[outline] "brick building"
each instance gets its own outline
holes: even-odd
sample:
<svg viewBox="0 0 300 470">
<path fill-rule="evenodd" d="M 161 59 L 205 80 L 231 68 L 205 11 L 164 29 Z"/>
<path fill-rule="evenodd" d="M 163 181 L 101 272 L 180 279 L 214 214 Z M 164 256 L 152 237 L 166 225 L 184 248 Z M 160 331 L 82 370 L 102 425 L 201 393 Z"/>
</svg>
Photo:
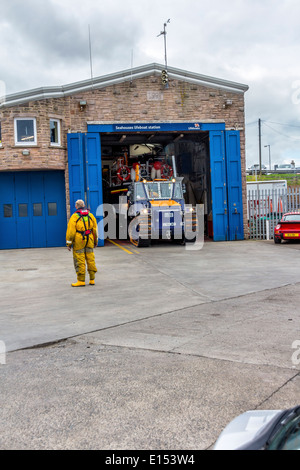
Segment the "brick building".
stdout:
<svg viewBox="0 0 300 470">
<path fill-rule="evenodd" d="M 148 149 L 159 145 L 166 155 L 175 155 L 178 174 L 184 176 L 193 203 L 205 203 L 205 216 L 213 227 L 209 234 L 215 241 L 247 238 L 245 159 L 245 129 L 244 96 L 248 86 L 168 67 L 168 85 L 163 85 L 161 78 L 163 66 L 152 64 L 64 86 L 40 88 L 7 96 L 0 107 L 0 222 L 8 236 L 0 235 L 0 248 L 18 248 L 63 245 L 67 220 L 73 210 L 74 200 L 80 196 L 87 198 L 92 210 L 105 199 L 106 175 L 111 172 L 114 163 L 125 152 L 130 157 L 136 147 L 146 145 Z"/>
</svg>

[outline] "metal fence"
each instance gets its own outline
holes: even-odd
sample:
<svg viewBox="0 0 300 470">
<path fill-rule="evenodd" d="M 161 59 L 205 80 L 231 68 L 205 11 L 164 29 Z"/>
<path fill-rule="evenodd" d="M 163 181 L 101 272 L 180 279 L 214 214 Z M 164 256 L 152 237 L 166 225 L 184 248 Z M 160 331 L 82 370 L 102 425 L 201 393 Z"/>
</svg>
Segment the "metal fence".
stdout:
<svg viewBox="0 0 300 470">
<path fill-rule="evenodd" d="M 280 189 L 264 190 L 256 190 L 248 191 L 247 197 L 248 211 L 249 234 L 251 239 L 265 239 L 269 240 L 274 238 L 274 228 L 280 220 L 283 213 L 291 211 L 300 212 L 300 188 L 295 188 Z"/>
</svg>

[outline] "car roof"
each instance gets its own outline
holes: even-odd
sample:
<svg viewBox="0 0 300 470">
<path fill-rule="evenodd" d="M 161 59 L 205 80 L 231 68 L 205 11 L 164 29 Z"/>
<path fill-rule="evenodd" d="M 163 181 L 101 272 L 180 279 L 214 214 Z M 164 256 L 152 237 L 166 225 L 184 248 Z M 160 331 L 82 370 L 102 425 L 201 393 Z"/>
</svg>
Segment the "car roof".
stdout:
<svg viewBox="0 0 300 470">
<path fill-rule="evenodd" d="M 300 212 L 288 212 L 286 213 L 285 214 L 284 212 L 283 217 L 289 215 L 299 215 L 300 217 Z"/>
</svg>

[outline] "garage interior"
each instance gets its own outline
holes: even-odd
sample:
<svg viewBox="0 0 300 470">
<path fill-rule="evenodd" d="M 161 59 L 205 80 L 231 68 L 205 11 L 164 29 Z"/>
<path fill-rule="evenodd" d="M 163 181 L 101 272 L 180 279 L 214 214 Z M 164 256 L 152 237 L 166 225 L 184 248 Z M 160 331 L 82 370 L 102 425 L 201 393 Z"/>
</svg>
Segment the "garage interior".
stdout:
<svg viewBox="0 0 300 470">
<path fill-rule="evenodd" d="M 131 168 L 135 162 L 139 162 L 146 169 L 147 162 L 160 161 L 165 162 L 173 168 L 173 156 L 175 157 L 176 175 L 183 178 L 185 203 L 194 205 L 203 203 L 205 218 L 205 238 L 213 238 L 211 218 L 212 214 L 210 171 L 209 136 L 209 132 L 201 131 L 197 132 L 181 132 L 137 133 L 119 134 L 110 132 L 101 134 L 101 147 L 103 194 L 103 203 L 118 203 L 119 193 L 114 191 L 118 188 L 126 188 L 131 183 L 131 178 L 122 183 L 117 175 L 117 170 L 121 164 Z"/>
</svg>

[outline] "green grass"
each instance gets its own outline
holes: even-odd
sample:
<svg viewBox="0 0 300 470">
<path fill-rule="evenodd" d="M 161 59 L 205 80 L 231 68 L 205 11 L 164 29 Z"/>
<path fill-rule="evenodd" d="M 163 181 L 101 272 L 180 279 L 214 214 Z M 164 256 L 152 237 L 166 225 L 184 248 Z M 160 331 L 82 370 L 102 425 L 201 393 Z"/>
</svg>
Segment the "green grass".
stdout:
<svg viewBox="0 0 300 470">
<path fill-rule="evenodd" d="M 300 174 L 279 174 L 275 174 L 261 175 L 257 175 L 257 181 L 262 181 L 260 182 L 271 180 L 287 180 L 287 185 L 290 186 L 300 186 Z M 251 182 L 252 181 L 256 181 L 256 176 L 254 175 L 247 175 L 247 181 Z"/>
</svg>

